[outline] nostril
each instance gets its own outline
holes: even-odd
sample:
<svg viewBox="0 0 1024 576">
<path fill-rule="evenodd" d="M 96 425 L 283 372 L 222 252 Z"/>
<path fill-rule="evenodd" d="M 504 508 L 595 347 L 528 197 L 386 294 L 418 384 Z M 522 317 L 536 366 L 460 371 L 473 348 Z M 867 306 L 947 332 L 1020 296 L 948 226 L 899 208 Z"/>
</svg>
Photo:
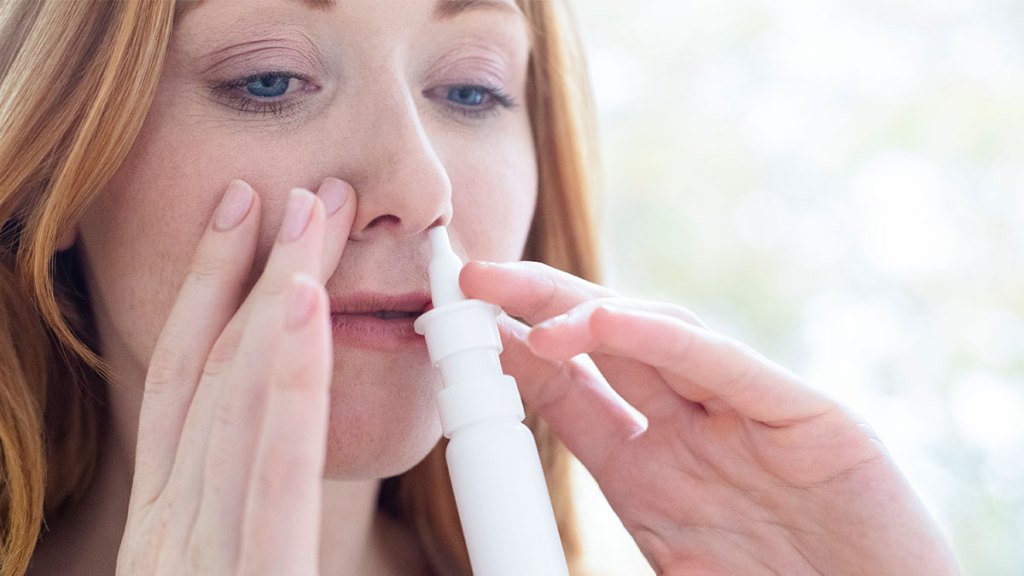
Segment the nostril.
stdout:
<svg viewBox="0 0 1024 576">
<path fill-rule="evenodd" d="M 386 214 L 387 215 L 382 215 L 375 218 L 365 227 L 368 229 L 380 226 L 397 226 L 402 222 L 397 216 Z"/>
</svg>

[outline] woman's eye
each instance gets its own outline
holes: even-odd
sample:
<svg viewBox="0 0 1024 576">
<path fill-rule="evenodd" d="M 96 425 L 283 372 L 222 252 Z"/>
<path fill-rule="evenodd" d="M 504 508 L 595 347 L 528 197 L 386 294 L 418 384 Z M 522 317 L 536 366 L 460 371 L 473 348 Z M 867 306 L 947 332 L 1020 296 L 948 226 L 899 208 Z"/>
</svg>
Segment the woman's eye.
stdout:
<svg viewBox="0 0 1024 576">
<path fill-rule="evenodd" d="M 476 107 L 481 105 L 490 95 L 480 87 L 472 86 L 458 86 L 449 88 L 447 96 L 449 100 L 461 105 Z"/>
<path fill-rule="evenodd" d="M 292 78 L 283 74 L 264 74 L 256 78 L 249 79 L 245 87 L 249 94 L 263 98 L 271 98 L 281 96 L 287 93 Z"/>
<path fill-rule="evenodd" d="M 300 91 L 315 91 L 316 87 L 305 78 L 296 74 L 281 72 L 264 72 L 220 84 L 212 87 L 214 93 L 237 111 L 279 116 L 301 102 L 301 96 L 288 96 Z"/>
<path fill-rule="evenodd" d="M 250 78 L 246 78 L 245 88 L 248 93 L 252 95 L 261 98 L 273 98 L 282 96 L 295 89 L 302 81 L 297 78 L 284 74 L 274 73 L 272 74 L 262 74 L 258 76 Z"/>
<path fill-rule="evenodd" d="M 513 99 L 497 88 L 480 85 L 461 84 L 439 87 L 424 93 L 431 97 L 440 99 L 450 109 L 454 112 L 470 118 L 481 118 L 485 116 L 498 114 L 501 109 L 511 109 L 517 105 Z"/>
</svg>

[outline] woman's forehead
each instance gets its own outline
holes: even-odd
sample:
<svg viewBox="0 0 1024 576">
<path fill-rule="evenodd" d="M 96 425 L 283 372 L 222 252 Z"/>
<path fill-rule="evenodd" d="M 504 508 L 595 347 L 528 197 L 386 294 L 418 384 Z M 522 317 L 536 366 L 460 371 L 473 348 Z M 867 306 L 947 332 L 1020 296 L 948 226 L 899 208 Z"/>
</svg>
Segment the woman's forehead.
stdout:
<svg viewBox="0 0 1024 576">
<path fill-rule="evenodd" d="M 463 20 L 477 22 L 471 27 L 480 41 L 489 44 L 497 42 L 516 47 L 525 44 L 527 54 L 532 53 L 535 41 L 534 28 L 515 0 L 177 0 L 178 11 L 175 16 L 174 45 L 195 57 L 205 53 L 217 52 L 235 42 L 253 42 L 252 38 L 235 38 L 240 35 L 282 38 L 286 35 L 311 38 L 308 34 L 315 28 L 334 40 L 362 38 L 380 42 L 400 33 L 398 25 L 405 22 L 412 29 L 423 24 L 434 26 L 460 25 Z M 486 32 L 481 32 L 480 22 L 489 24 Z M 422 38 L 438 38 L 432 31 Z M 350 27 L 342 34 L 338 34 L 340 27 Z"/>
</svg>

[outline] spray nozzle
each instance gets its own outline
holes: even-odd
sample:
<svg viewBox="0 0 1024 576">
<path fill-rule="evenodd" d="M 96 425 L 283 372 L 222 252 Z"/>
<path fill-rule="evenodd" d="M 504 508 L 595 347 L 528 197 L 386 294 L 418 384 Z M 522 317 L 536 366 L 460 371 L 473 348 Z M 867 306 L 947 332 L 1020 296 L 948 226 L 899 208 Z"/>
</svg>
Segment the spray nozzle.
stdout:
<svg viewBox="0 0 1024 576">
<path fill-rule="evenodd" d="M 463 263 L 452 249 L 446 229 L 442 227 L 434 227 L 427 232 L 433 253 L 428 267 L 433 303 L 433 309 L 421 315 L 414 323 L 415 332 L 424 335 L 431 360 L 441 371 L 445 387 L 464 386 L 478 388 L 477 384 L 502 376 L 499 356 L 502 346 L 496 322 L 500 310 L 497 306 L 478 300 L 467 299 L 459 287 L 459 276 Z M 487 410 L 475 409 L 471 411 L 474 418 Z M 493 396 L 485 386 L 478 393 Z M 459 419 L 451 419 L 452 424 Z M 478 404 L 481 400 L 473 400 Z"/>
<path fill-rule="evenodd" d="M 459 274 L 463 265 L 462 261 L 452 249 L 446 227 L 437 226 L 427 231 L 432 254 L 429 266 L 429 278 L 434 308 L 462 301 L 466 299 L 459 286 Z"/>
</svg>

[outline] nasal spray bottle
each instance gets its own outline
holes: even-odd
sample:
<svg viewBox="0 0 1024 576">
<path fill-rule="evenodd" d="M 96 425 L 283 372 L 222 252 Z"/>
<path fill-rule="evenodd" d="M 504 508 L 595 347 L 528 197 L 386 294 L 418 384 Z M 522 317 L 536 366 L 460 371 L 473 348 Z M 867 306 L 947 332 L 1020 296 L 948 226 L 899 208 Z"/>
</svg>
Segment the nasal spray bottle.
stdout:
<svg viewBox="0 0 1024 576">
<path fill-rule="evenodd" d="M 502 372 L 499 357 L 502 347 L 496 321 L 501 309 L 484 301 L 467 299 L 459 288 L 459 275 L 463 263 L 453 251 L 445 227 L 432 227 L 428 232 L 432 253 L 429 275 L 434 308 L 417 319 L 414 326 L 417 333 L 424 335 L 432 363 L 440 369 L 444 387 L 437 399 L 443 433 L 450 440 L 446 454 L 453 489 L 474 576 L 566 576 L 568 571 L 536 445 L 531 431 L 522 423 L 525 414 L 515 380 Z"/>
</svg>

